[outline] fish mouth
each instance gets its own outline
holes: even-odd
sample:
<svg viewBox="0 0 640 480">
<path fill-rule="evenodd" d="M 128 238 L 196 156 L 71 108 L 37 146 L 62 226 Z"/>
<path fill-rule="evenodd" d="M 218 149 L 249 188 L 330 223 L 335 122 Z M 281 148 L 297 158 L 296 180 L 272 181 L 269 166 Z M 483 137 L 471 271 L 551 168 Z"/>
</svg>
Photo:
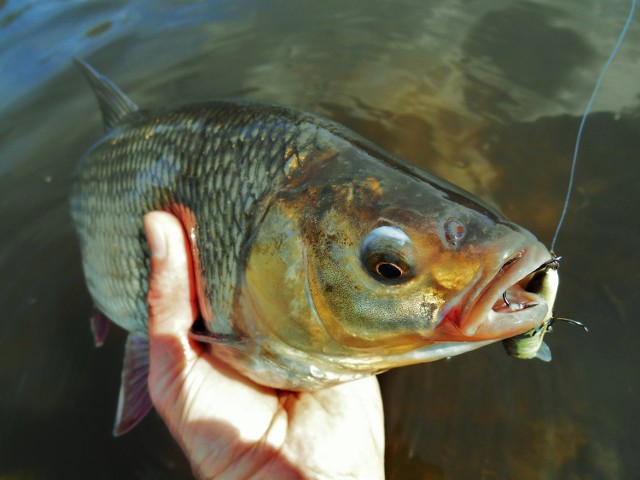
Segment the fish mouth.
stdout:
<svg viewBox="0 0 640 480">
<path fill-rule="evenodd" d="M 527 290 L 528 285 L 534 277 L 540 275 L 541 269 L 550 262 L 551 255 L 543 244 L 539 244 L 519 250 L 506 261 L 495 275 L 475 297 L 466 299 L 465 306 L 448 313 L 444 320 L 443 324 L 455 325 L 457 331 L 463 338 L 455 338 L 460 341 L 499 340 L 523 333 L 542 323 L 551 307 L 541 295 Z M 446 330 L 450 330 L 444 325 Z"/>
</svg>

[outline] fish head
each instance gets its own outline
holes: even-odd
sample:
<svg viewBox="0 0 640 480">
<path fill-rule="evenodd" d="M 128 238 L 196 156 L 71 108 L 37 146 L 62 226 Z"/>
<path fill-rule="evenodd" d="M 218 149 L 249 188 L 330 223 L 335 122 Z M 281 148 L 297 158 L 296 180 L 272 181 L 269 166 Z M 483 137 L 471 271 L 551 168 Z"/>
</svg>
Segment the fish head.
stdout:
<svg viewBox="0 0 640 480">
<path fill-rule="evenodd" d="M 552 307 L 540 296 L 525 289 L 534 271 L 552 257 L 548 250 L 527 230 L 511 222 L 481 200 L 366 143 L 334 142 L 328 148 L 310 153 L 271 202 L 253 244 L 248 261 L 245 288 L 254 325 L 262 339 L 274 338 L 292 348 L 348 365 L 354 369 L 378 371 L 398 366 L 453 356 L 526 331 L 542 323 Z"/>
</svg>

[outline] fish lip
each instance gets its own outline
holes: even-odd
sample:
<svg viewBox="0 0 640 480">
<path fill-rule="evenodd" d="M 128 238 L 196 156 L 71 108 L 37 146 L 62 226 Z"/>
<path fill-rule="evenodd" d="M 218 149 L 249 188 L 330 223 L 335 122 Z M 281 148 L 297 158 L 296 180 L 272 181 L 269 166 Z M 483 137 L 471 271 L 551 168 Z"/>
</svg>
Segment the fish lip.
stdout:
<svg viewBox="0 0 640 480">
<path fill-rule="evenodd" d="M 459 309 L 453 309 L 460 312 L 454 317 L 444 319 L 456 324 L 459 334 L 467 340 L 494 339 L 498 340 L 522 333 L 536 326 L 542 322 L 549 308 L 546 301 L 539 295 L 525 290 L 526 284 L 533 274 L 546 262 L 550 259 L 551 255 L 543 244 L 538 243 L 517 250 L 488 282 L 475 298 L 466 297 L 466 305 Z M 510 290 L 524 300 L 524 308 L 516 309 L 508 308 L 503 299 L 503 293 Z M 505 306 L 498 310 L 493 307 L 501 302 Z"/>
</svg>

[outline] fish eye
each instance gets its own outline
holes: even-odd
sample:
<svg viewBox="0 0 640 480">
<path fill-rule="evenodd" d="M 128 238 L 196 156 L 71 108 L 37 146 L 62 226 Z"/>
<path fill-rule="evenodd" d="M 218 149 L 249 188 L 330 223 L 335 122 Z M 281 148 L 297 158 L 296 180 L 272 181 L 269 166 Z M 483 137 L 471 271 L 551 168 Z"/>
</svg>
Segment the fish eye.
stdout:
<svg viewBox="0 0 640 480">
<path fill-rule="evenodd" d="M 409 279 L 413 272 L 413 260 L 411 240 L 401 229 L 391 226 L 381 226 L 369 232 L 363 241 L 361 247 L 361 260 L 367 271 L 376 279 L 383 282 L 397 282 Z"/>
<path fill-rule="evenodd" d="M 389 252 L 378 252 L 365 259 L 365 264 L 369 272 L 378 280 L 398 280 L 407 277 L 411 272 L 411 267 L 400 257 Z"/>
<path fill-rule="evenodd" d="M 403 276 L 404 272 L 400 266 L 395 263 L 390 262 L 380 261 L 375 266 L 376 273 L 381 277 L 388 279 L 395 279 Z"/>
</svg>

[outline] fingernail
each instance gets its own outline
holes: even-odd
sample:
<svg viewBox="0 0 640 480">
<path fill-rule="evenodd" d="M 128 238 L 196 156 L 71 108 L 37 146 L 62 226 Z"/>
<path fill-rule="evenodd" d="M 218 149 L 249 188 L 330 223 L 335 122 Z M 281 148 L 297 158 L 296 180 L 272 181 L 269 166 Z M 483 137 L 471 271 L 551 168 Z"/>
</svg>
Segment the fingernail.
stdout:
<svg viewBox="0 0 640 480">
<path fill-rule="evenodd" d="M 147 240 L 150 250 L 151 256 L 157 259 L 164 259 L 166 256 L 166 239 L 164 233 L 157 222 L 154 221 L 147 218 L 145 219 Z"/>
</svg>

